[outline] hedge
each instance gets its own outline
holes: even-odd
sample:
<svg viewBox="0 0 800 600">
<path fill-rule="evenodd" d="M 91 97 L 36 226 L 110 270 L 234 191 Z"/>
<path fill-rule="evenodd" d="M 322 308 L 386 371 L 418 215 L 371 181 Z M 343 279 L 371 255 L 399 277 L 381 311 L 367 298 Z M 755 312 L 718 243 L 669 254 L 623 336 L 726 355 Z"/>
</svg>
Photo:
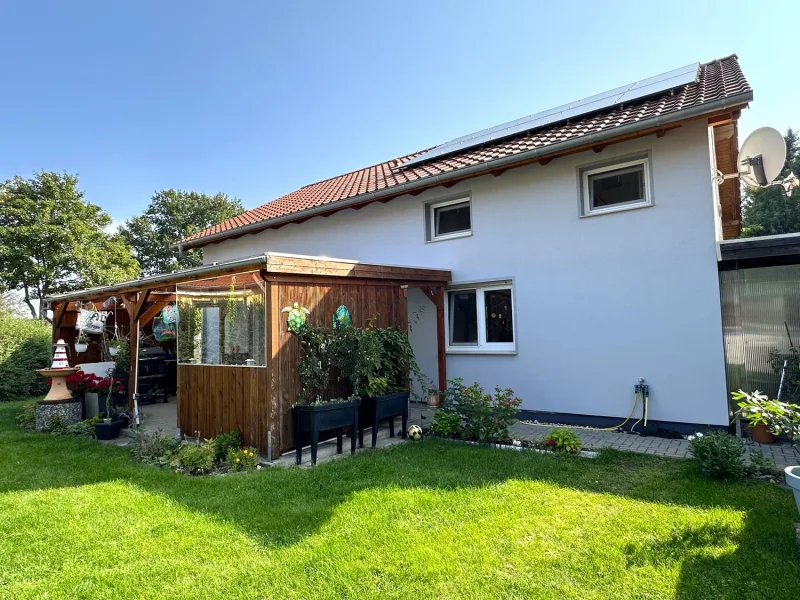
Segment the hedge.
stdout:
<svg viewBox="0 0 800 600">
<path fill-rule="evenodd" d="M 0 310 L 0 401 L 8 401 L 43 395 L 47 392 L 46 379 L 34 370 L 48 367 L 51 359 L 51 329 L 47 324 L 35 320 L 16 317 Z"/>
</svg>

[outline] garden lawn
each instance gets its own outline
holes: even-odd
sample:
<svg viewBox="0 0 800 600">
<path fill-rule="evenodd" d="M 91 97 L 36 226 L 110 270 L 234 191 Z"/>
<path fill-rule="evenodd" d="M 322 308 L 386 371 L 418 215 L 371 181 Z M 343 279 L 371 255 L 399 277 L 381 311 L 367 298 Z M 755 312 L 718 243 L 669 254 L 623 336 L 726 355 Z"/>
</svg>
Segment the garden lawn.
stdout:
<svg viewBox="0 0 800 600">
<path fill-rule="evenodd" d="M 0 598 L 556 598 L 800 598 L 800 556 L 792 522 L 799 519 L 790 493 L 764 482 L 730 484 L 705 481 L 696 474 L 694 462 L 608 451 L 595 460 L 492 450 L 429 440 L 368 452 L 309 469 L 276 469 L 219 477 L 193 478 L 131 462 L 127 451 L 90 440 L 19 431 L 12 421 L 21 403 L 0 405 Z"/>
</svg>

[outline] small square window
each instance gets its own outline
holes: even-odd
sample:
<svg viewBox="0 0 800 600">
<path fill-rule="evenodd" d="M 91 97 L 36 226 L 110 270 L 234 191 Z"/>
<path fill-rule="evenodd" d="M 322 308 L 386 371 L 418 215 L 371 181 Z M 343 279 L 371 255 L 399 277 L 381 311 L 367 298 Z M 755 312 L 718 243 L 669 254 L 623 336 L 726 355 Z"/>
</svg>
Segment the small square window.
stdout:
<svg viewBox="0 0 800 600">
<path fill-rule="evenodd" d="M 594 169 L 588 169 L 582 172 L 583 215 L 589 215 L 652 205 L 652 200 L 650 196 L 648 176 L 648 158 L 644 158 L 633 161 L 625 162 Z"/>
<path fill-rule="evenodd" d="M 460 198 L 453 200 L 433 203 L 426 205 L 427 241 L 435 241 L 471 235 L 471 202 L 469 198 Z"/>
<path fill-rule="evenodd" d="M 495 283 L 481 285 L 474 288 L 448 290 L 446 307 L 448 328 L 447 350 L 452 353 L 514 353 L 516 349 L 515 342 L 512 289 L 509 283 L 499 284 Z"/>
</svg>

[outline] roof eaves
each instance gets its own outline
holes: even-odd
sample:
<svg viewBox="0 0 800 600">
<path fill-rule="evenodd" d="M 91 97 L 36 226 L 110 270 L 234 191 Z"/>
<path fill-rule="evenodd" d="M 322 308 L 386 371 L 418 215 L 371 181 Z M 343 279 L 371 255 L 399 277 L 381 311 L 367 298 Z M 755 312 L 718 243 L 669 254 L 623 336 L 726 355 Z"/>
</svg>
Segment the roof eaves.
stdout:
<svg viewBox="0 0 800 600">
<path fill-rule="evenodd" d="M 461 178 L 501 168 L 507 168 L 516 164 L 560 153 L 578 146 L 587 146 L 651 128 L 691 119 L 707 114 L 747 104 L 753 99 L 752 88 L 739 93 L 666 113 L 659 111 L 653 116 L 622 125 L 608 125 L 584 135 L 529 149 L 522 152 L 483 160 L 479 163 L 423 177 L 406 178 L 406 182 L 374 191 L 350 196 L 342 200 L 331 201 L 277 217 L 191 239 L 186 239 L 176 243 L 173 247 L 189 248 L 202 246 L 235 236 L 239 236 L 323 214 L 387 197 L 395 197 L 417 189 L 434 186 L 456 177 Z"/>
</svg>

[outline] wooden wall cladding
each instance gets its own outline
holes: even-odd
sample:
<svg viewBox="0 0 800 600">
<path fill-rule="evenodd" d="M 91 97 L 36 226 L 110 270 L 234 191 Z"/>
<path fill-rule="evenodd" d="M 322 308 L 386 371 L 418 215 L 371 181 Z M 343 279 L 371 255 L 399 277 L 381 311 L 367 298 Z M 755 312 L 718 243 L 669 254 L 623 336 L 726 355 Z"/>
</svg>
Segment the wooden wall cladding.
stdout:
<svg viewBox="0 0 800 600">
<path fill-rule="evenodd" d="M 267 450 L 268 417 L 271 411 L 267 368 L 227 366 L 178 365 L 178 425 L 184 435 L 192 435 L 198 430 L 203 438 L 211 438 L 234 429 L 240 432 L 244 444 L 256 447 L 263 452 Z"/>
<path fill-rule="evenodd" d="M 368 280 L 349 280 L 334 284 L 311 282 L 286 282 L 272 281 L 269 285 L 267 307 L 268 313 L 267 320 L 268 366 L 272 399 L 269 416 L 272 426 L 273 446 L 276 452 L 283 452 L 294 448 L 291 408 L 299 396 L 300 384 L 296 369 L 300 348 L 298 340 L 287 328 L 287 315 L 281 313 L 281 309 L 296 302 L 312 311 L 306 320 L 310 325 L 330 327 L 335 310 L 341 305 L 345 305 L 351 313 L 353 326 L 363 327 L 368 325 L 371 319 L 376 327 L 393 327 L 406 330 L 408 321 L 406 295 L 399 285 Z"/>
</svg>

